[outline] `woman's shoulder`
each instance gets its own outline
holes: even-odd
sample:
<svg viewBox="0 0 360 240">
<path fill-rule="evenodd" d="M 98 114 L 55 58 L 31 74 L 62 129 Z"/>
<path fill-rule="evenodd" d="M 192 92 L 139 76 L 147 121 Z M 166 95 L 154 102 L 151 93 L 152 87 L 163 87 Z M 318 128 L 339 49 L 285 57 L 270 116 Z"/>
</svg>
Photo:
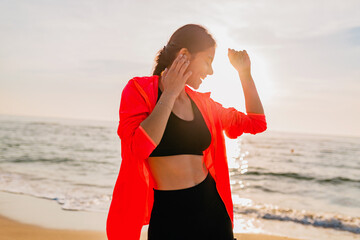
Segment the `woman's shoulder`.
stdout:
<svg viewBox="0 0 360 240">
<path fill-rule="evenodd" d="M 128 91 L 132 91 L 136 89 L 137 86 L 139 86 L 143 87 L 147 85 L 152 82 L 152 81 L 154 77 L 152 76 L 135 76 L 128 80 L 122 90 L 124 92 Z"/>
<path fill-rule="evenodd" d="M 155 75 L 151 76 L 136 76 L 130 79 L 127 84 L 133 84 L 133 82 L 135 82 L 142 86 L 145 86 L 154 82 L 157 81 L 159 76 Z"/>
<path fill-rule="evenodd" d="M 144 90 L 145 91 L 151 90 L 155 88 L 153 87 L 157 87 L 158 76 L 156 75 L 152 75 L 154 76 L 136 76 L 132 78 L 129 80 L 128 81 L 123 89 L 123 93 L 124 91 L 126 92 L 130 91 L 131 92 L 135 90 L 138 91 L 139 89 L 139 88 Z"/>
<path fill-rule="evenodd" d="M 158 84 L 157 79 L 158 81 L 158 76 L 155 75 L 151 76 L 134 77 L 128 81 L 128 82 L 122 91 L 122 99 L 126 99 L 126 101 L 143 101 L 151 110 L 155 100 L 156 103 L 157 91 Z"/>
</svg>

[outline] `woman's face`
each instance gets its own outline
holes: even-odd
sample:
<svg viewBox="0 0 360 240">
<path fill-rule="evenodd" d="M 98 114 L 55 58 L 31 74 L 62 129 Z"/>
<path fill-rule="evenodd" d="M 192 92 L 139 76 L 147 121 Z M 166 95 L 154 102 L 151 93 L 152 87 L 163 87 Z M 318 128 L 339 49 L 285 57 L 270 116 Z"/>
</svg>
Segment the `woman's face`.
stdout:
<svg viewBox="0 0 360 240">
<path fill-rule="evenodd" d="M 189 71 L 193 71 L 191 75 L 188 79 L 186 83 L 190 86 L 195 89 L 198 89 L 203 80 L 208 76 L 206 75 L 211 75 L 213 74 L 212 63 L 214 58 L 215 52 L 215 46 L 214 46 L 196 54 L 191 54 L 188 52 L 184 53 L 189 59 L 190 57 L 190 63 L 185 73 Z"/>
</svg>

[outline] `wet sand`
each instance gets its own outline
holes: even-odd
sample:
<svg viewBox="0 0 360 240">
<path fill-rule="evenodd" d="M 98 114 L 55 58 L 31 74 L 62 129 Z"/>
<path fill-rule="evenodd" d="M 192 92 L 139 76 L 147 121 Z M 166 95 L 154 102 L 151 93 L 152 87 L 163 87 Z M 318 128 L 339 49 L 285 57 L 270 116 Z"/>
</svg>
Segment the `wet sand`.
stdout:
<svg viewBox="0 0 360 240">
<path fill-rule="evenodd" d="M 106 233 L 101 231 L 79 230 L 66 230 L 46 228 L 39 226 L 28 224 L 21 223 L 11 219 L 1 216 L 0 217 L 0 235 L 2 240 L 47 240 L 51 239 L 62 240 L 107 240 Z M 242 234 L 236 233 L 235 237 L 239 240 L 294 240 L 290 238 L 273 236 L 257 234 Z M 143 230 L 140 240 L 147 240 L 147 232 Z"/>
<path fill-rule="evenodd" d="M 62 210 L 59 204 L 52 200 L 44 199 L 18 194 L 9 193 L 0 191 L 0 232 L 1 240 L 47 240 L 51 239 L 58 240 L 106 240 L 106 213 L 93 213 L 78 211 L 66 211 Z M 270 235 L 252 234 L 243 234 L 235 233 L 236 240 L 295 240 L 291 238 L 279 237 Z M 147 240 L 147 229 L 143 227 L 140 240 Z"/>
</svg>

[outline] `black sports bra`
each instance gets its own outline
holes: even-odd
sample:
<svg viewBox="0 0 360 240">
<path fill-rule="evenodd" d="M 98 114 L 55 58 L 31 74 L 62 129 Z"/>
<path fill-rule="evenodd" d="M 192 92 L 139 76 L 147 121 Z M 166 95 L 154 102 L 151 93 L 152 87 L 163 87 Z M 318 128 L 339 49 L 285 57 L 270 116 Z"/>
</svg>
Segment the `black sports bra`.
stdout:
<svg viewBox="0 0 360 240">
<path fill-rule="evenodd" d="M 191 102 L 194 115 L 194 119 L 190 121 L 184 120 L 175 115 L 172 111 L 170 115 L 163 135 L 161 140 L 159 144 L 153 151 L 149 156 L 165 156 L 185 154 L 202 155 L 204 150 L 208 148 L 211 142 L 211 135 L 209 131 L 201 113 L 196 105 L 190 97 Z M 159 89 L 158 100 L 159 100 L 161 93 L 160 87 Z"/>
</svg>

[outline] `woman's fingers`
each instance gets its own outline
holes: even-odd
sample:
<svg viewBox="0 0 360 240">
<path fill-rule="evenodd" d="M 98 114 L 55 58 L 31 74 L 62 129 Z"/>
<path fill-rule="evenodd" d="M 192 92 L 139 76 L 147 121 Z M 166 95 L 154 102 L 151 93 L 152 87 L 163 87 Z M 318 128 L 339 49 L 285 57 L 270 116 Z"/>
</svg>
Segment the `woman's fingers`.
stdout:
<svg viewBox="0 0 360 240">
<path fill-rule="evenodd" d="M 186 70 L 186 68 L 189 63 L 186 55 L 179 54 L 173 62 L 170 68 L 172 70 L 179 73 L 181 72 L 183 75 L 184 71 L 184 66 Z"/>
<path fill-rule="evenodd" d="M 180 66 L 179 74 L 182 75 L 183 75 L 190 63 L 190 60 L 187 60 L 183 62 L 182 66 Z"/>
<path fill-rule="evenodd" d="M 241 51 L 240 49 L 239 51 L 229 48 L 228 47 L 229 53 L 242 54 L 247 54 L 247 51 L 245 50 Z"/>
<path fill-rule="evenodd" d="M 162 74 L 163 75 L 165 76 L 167 74 L 168 70 L 168 68 L 165 68 L 165 69 Z"/>
<path fill-rule="evenodd" d="M 182 56 L 182 54 L 179 54 L 173 62 L 171 66 L 172 67 L 174 67 L 175 68 L 180 60 L 181 60 Z"/>
<path fill-rule="evenodd" d="M 186 61 L 186 57 L 184 54 L 178 61 L 175 66 L 174 65 L 176 71 L 179 72 L 181 68 L 184 64 Z"/>
<path fill-rule="evenodd" d="M 162 78 L 165 78 L 166 77 L 168 72 L 168 68 L 165 68 L 165 69 L 162 74 Z"/>
<path fill-rule="evenodd" d="M 179 54 L 173 62 L 169 68 L 166 72 L 164 70 L 163 75 L 164 79 L 165 78 L 165 74 L 170 76 L 169 77 L 173 80 L 175 80 L 180 78 L 183 79 L 184 77 L 184 73 L 189 65 L 190 63 L 189 59 L 188 61 L 186 55 Z"/>
<path fill-rule="evenodd" d="M 230 62 L 236 70 L 241 71 L 246 71 L 250 70 L 250 65 L 251 65 L 249 56 L 246 50 L 238 51 L 234 50 L 229 48 L 228 55 Z"/>
<path fill-rule="evenodd" d="M 175 59 L 172 64 L 170 68 L 172 68 L 174 70 L 178 72 L 179 69 L 178 65 L 180 64 L 183 59 L 183 55 L 181 54 L 179 54 Z"/>
</svg>

